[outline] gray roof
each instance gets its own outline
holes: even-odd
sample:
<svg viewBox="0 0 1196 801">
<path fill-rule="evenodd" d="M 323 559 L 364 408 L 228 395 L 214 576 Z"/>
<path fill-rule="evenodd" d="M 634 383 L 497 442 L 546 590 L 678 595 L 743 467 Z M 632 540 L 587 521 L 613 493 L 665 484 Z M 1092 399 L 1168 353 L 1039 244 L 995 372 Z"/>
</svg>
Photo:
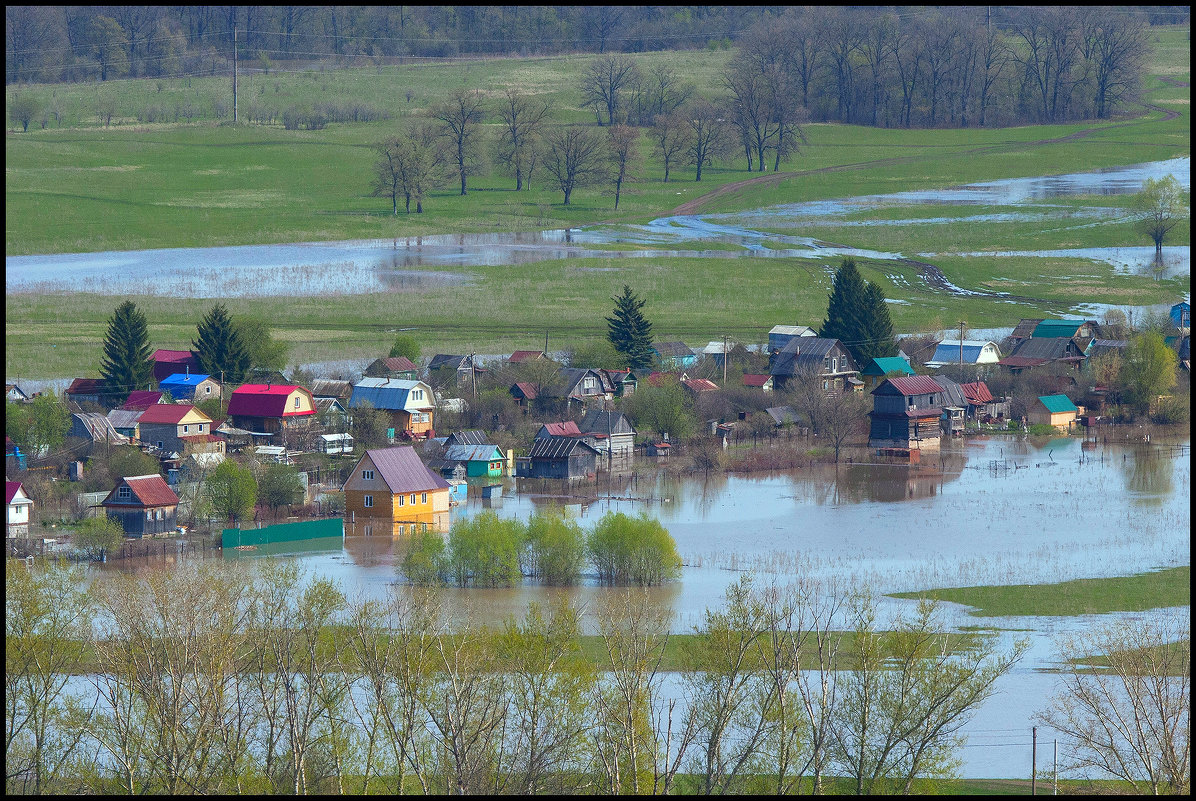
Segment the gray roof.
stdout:
<svg viewBox="0 0 1196 801">
<path fill-rule="evenodd" d="M 1094 339 L 1089 345 L 1085 355 L 1089 358 L 1098 357 L 1113 352 L 1121 353 L 1128 346 L 1128 342 L 1124 340 L 1098 339 Z"/>
<path fill-rule="evenodd" d="M 501 452 L 495 444 L 469 444 L 467 445 L 451 445 L 446 448 L 443 459 L 452 462 L 479 461 L 490 461 L 503 458 Z"/>
<path fill-rule="evenodd" d="M 345 410 L 337 397 L 315 397 L 314 402 L 315 409 L 318 413 L 329 412 L 334 410 L 343 414 Z"/>
<path fill-rule="evenodd" d="M 390 448 L 367 450 L 367 454 L 392 492 L 398 494 L 448 488 L 448 482 L 427 468 L 411 446 L 398 446 Z"/>
<path fill-rule="evenodd" d="M 351 395 L 353 387 L 351 382 L 342 380 L 322 379 L 314 379 L 311 385 L 311 390 L 313 397 L 331 397 L 341 399 L 346 399 Z"/>
<path fill-rule="evenodd" d="M 943 388 L 943 393 L 944 397 L 943 402 L 938 405 L 945 406 L 967 407 L 969 405 L 962 388 L 962 385 L 949 378 L 941 376 L 935 376 L 933 380 Z"/>
<path fill-rule="evenodd" d="M 533 459 L 552 459 L 567 458 L 580 448 L 587 449 L 598 455 L 597 450 L 583 440 L 575 437 L 553 437 L 535 439 L 529 452 L 529 457 Z"/>
<path fill-rule="evenodd" d="M 569 396 L 585 376 L 592 375 L 597 378 L 603 393 L 613 393 L 615 389 L 608 374 L 604 370 L 587 368 L 561 368 L 560 372 L 564 380 L 565 389 L 561 396 Z M 548 387 L 543 387 L 541 392 L 544 396 L 548 394 Z"/>
<path fill-rule="evenodd" d="M 349 407 L 355 408 L 368 401 L 376 408 L 390 410 L 400 410 L 405 408 L 408 394 L 414 389 L 421 386 L 425 388 L 427 407 L 435 406 L 431 390 L 424 382 L 415 380 L 375 378 L 364 378 L 355 385 L 349 402 Z"/>
<path fill-rule="evenodd" d="M 470 365 L 470 357 L 466 355 L 440 354 L 436 354 L 431 360 L 428 365 L 428 370 L 435 370 L 446 367 L 454 369 L 469 369 Z"/>
<path fill-rule="evenodd" d="M 139 410 L 134 410 L 114 409 L 108 413 L 107 418 L 114 428 L 118 429 L 123 428 L 134 428 L 143 412 Z"/>
<path fill-rule="evenodd" d="M 124 444 L 129 441 L 128 437 L 118 433 L 112 423 L 104 414 L 89 412 L 72 414 L 72 422 L 68 434 L 72 436 L 88 439 L 94 442 L 109 442 L 113 444 Z"/>
<path fill-rule="evenodd" d="M 1052 360 L 1083 355 L 1083 348 L 1076 344 L 1077 353 L 1068 354 L 1068 345 L 1074 341 L 1069 337 L 1038 337 L 1025 340 L 1013 351 L 1012 356 Z"/>
<path fill-rule="evenodd" d="M 798 422 L 798 416 L 796 410 L 791 406 L 784 406 L 767 408 L 765 412 L 772 417 L 777 425 L 781 425 Z"/>
<path fill-rule="evenodd" d="M 773 358 L 769 374 L 776 376 L 791 376 L 804 369 L 812 369 L 821 373 L 823 368 L 823 360 L 840 341 L 836 339 L 817 337 L 796 337 L 788 342 Z"/>
<path fill-rule="evenodd" d="M 672 341 L 670 342 L 657 342 L 653 343 L 652 348 L 663 358 L 683 356 L 695 356 L 693 350 L 680 341 Z"/>
<path fill-rule="evenodd" d="M 486 436 L 484 432 L 480 430 L 465 430 L 455 432 L 445 439 L 445 445 L 480 445 L 486 443 Z"/>
<path fill-rule="evenodd" d="M 633 434 L 637 433 L 623 414 L 618 412 L 602 411 L 589 411 L 578 423 L 578 428 L 582 433 L 611 434 Z"/>
</svg>

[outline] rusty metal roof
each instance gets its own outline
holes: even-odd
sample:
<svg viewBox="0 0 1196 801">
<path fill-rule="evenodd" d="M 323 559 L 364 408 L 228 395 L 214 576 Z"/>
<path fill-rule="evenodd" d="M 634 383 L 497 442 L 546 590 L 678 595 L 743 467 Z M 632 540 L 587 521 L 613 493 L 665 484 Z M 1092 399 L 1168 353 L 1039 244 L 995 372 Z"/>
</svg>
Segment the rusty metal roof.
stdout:
<svg viewBox="0 0 1196 801">
<path fill-rule="evenodd" d="M 943 388 L 935 379 L 928 376 L 900 376 L 887 379 L 874 390 L 872 394 L 889 394 L 881 391 L 886 385 L 896 389 L 898 393 L 904 396 L 943 393 Z"/>
<path fill-rule="evenodd" d="M 169 506 L 177 505 L 179 501 L 178 497 L 159 474 L 142 475 L 123 478 L 104 500 L 101 505 L 138 506 L 148 507 Z M 117 492 L 122 485 L 126 485 L 130 488 L 133 497 L 129 499 L 117 499 Z"/>
</svg>

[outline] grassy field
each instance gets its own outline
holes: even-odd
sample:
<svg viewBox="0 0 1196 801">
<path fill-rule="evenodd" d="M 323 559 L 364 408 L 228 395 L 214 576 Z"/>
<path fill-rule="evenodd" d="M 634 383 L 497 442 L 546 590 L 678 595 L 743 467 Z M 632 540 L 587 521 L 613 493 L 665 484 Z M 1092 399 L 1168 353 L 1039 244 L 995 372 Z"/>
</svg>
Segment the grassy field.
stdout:
<svg viewBox="0 0 1196 801">
<path fill-rule="evenodd" d="M 915 599 L 926 596 L 974 607 L 970 615 L 987 617 L 1006 616 L 1071 616 L 1123 611 L 1133 611 L 1190 605 L 1190 565 L 1125 577 L 1077 580 L 1054 584 L 970 587 L 929 590 L 924 592 L 895 594 L 891 597 Z"/>
<path fill-rule="evenodd" d="M 213 104 L 227 82 L 218 78 L 174 82 L 134 81 L 21 88 L 57 96 L 64 112 L 63 127 L 6 136 L 6 254 L 380 238 L 447 232 L 528 230 L 606 222 L 645 222 L 727 184 L 751 177 L 737 163 L 706 170 L 700 185 L 683 169 L 666 185 L 651 157 L 614 214 L 612 198 L 599 189 L 581 190 L 568 208 L 538 175 L 531 191 L 515 193 L 512 180 L 493 171 L 473 177 L 467 197 L 446 189 L 428 198 L 426 214 L 391 216 L 386 201 L 368 196 L 373 146 L 407 116 L 455 86 L 477 87 L 493 96 L 511 84 L 539 92 L 559 106 L 558 121 L 585 120 L 574 86 L 589 56 L 250 75 L 243 83 L 242 103 L 276 96 L 280 105 L 332 98 L 374 103 L 395 117 L 390 122 L 332 125 L 321 131 L 292 131 L 266 126 L 124 124 L 143 104 L 178 96 Z M 820 323 L 835 260 L 667 257 L 629 260 L 597 256 L 584 262 L 552 261 L 513 267 L 446 268 L 466 274 L 465 283 L 392 293 L 227 300 L 232 313 L 265 318 L 291 347 L 291 363 L 372 358 L 386 351 L 395 329 L 413 327 L 427 351 L 493 353 L 542 346 L 546 329 L 553 350 L 603 337 L 611 298 L 626 281 L 648 300 L 647 309 L 658 337 L 700 342 L 725 334 L 746 343 L 760 342 L 774 322 Z M 1179 113 L 1172 121 L 1152 109 L 1136 119 L 985 130 L 902 131 L 838 125 L 809 125 L 809 145 L 778 175 L 708 200 L 701 211 L 739 211 L 768 204 L 953 185 L 969 181 L 1056 173 L 1181 156 L 1190 153 L 1187 89 L 1154 78 L 1145 99 Z M 1074 259 L 959 257 L 958 252 L 1149 244 L 1126 223 L 1067 220 L 789 228 L 777 222 L 772 230 L 909 255 L 929 250 L 949 280 L 966 289 L 988 289 L 1037 299 L 1013 303 L 933 291 L 912 264 L 862 261 L 864 275 L 885 288 L 898 331 L 938 330 L 963 318 L 974 328 L 1012 325 L 1019 317 L 1061 314 L 1078 303 L 1167 304 L 1190 289 L 1189 277 L 1159 281 L 1148 275 L 1117 276 L 1109 265 Z M 107 317 L 123 298 L 68 293 L 51 295 L 20 293 L 6 296 L 6 372 L 10 377 L 45 378 L 95 374 Z M 158 297 L 151 287 L 135 300 L 146 311 L 155 347 L 186 347 L 209 302 Z M 709 91 L 729 54 L 704 51 L 642 55 L 644 65 L 665 61 Z M 1186 80 L 1188 44 L 1183 31 L 1163 30 L 1151 66 L 1153 74 Z M 959 208 L 935 206 L 860 212 L 848 220 L 958 216 Z M 94 114 L 96 93 L 114 93 L 123 124 L 98 128 Z M 1124 197 L 1068 198 L 1071 207 L 1124 205 Z M 694 250 L 736 250 L 734 244 L 693 242 Z M 1189 242 L 1187 224 L 1171 240 Z"/>
</svg>

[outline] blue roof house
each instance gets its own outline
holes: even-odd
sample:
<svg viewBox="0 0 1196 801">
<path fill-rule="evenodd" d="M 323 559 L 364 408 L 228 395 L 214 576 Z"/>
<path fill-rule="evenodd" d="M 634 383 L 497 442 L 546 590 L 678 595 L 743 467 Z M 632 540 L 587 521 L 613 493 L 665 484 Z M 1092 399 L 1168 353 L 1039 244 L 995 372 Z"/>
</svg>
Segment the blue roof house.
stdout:
<svg viewBox="0 0 1196 801">
<path fill-rule="evenodd" d="M 176 400 L 202 401 L 212 398 L 221 398 L 221 384 L 209 375 L 201 374 L 173 374 L 159 381 L 159 389 L 163 392 L 169 392 L 172 398 Z"/>
<path fill-rule="evenodd" d="M 939 343 L 933 356 L 926 363 L 927 368 L 937 368 L 949 364 L 959 364 L 972 365 L 995 364 L 1002 358 L 996 342 L 979 340 L 944 340 Z"/>
<path fill-rule="evenodd" d="M 1190 304 L 1186 301 L 1181 301 L 1170 308 L 1170 318 L 1173 325 L 1177 328 L 1185 329 L 1190 327 L 1191 323 L 1190 308 Z"/>
</svg>

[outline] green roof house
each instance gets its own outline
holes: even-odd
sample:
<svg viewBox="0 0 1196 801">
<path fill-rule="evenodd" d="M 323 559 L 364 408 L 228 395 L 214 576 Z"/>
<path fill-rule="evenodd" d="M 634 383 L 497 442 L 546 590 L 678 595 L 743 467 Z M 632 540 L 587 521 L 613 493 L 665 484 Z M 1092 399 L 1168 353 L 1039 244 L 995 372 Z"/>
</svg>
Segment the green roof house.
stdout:
<svg viewBox="0 0 1196 801">
<path fill-rule="evenodd" d="M 909 363 L 902 357 L 877 357 L 872 359 L 860 372 L 868 387 L 873 387 L 879 384 L 885 377 L 894 376 L 910 376 L 915 374 Z"/>
<path fill-rule="evenodd" d="M 1050 425 L 1060 429 L 1069 428 L 1077 419 L 1079 412 L 1078 408 L 1066 395 L 1059 395 L 1039 396 L 1029 410 L 1027 414 L 1028 423 Z"/>
</svg>

